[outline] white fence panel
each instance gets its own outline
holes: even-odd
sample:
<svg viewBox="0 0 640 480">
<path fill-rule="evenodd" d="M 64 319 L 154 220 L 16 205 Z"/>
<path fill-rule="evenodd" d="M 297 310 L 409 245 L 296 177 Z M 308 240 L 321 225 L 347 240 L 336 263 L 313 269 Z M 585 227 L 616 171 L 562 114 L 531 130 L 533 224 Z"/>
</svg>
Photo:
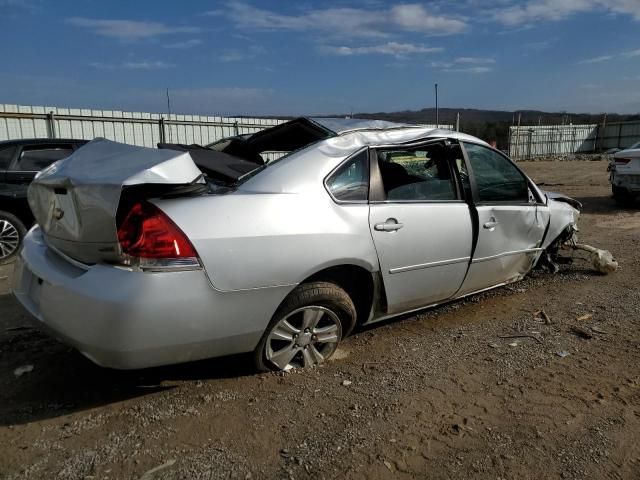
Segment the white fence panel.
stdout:
<svg viewBox="0 0 640 480">
<path fill-rule="evenodd" d="M 188 115 L 174 114 L 162 116 L 156 113 L 81 109 L 41 106 L 22 106 L 7 104 L 0 104 L 0 141 L 5 140 L 29 138 L 77 138 L 90 140 L 99 137 L 139 146 L 154 147 L 161 142 L 190 144 L 194 143 L 206 145 L 225 137 L 239 134 L 254 133 L 265 128 L 283 123 L 285 120 L 265 118 L 228 117 Z"/>
<path fill-rule="evenodd" d="M 566 155 L 577 153 L 590 153 L 594 151 L 598 125 L 563 125 L 541 126 L 519 126 L 510 127 L 509 155 L 515 160 L 520 160 L 545 156 Z"/>
</svg>

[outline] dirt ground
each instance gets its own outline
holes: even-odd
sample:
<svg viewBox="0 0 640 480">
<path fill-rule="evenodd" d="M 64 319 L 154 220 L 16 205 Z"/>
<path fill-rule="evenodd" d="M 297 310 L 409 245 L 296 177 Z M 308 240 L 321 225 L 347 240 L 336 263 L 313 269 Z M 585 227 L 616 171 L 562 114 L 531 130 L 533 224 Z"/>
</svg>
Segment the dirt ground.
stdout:
<svg viewBox="0 0 640 480">
<path fill-rule="evenodd" d="M 619 271 L 606 277 L 592 272 L 587 262 L 579 259 L 556 275 L 536 272 L 520 283 L 427 312 L 361 331 L 343 342 L 337 359 L 322 367 L 286 374 L 253 374 L 247 357 L 233 357 L 136 372 L 118 372 L 99 368 L 75 352 L 33 330 L 17 328 L 28 324 L 25 315 L 9 295 L 0 296 L 0 478 L 128 479 L 309 478 L 319 479 L 446 478 L 527 479 L 640 478 L 640 260 L 640 210 L 618 208 L 610 197 L 605 162 L 540 162 L 522 164 L 532 177 L 549 190 L 562 191 L 584 202 L 580 240 L 610 250 L 620 263 Z M 569 331 L 573 325 L 592 332 L 593 338 L 583 339 Z M 544 309 L 551 319 L 550 325 L 535 319 L 533 311 Z M 0 289 L 6 288 L 10 268 L 0 269 Z M 13 370 L 28 363 L 34 370 L 17 377 Z M 502 338 L 520 333 L 531 337 Z"/>
</svg>

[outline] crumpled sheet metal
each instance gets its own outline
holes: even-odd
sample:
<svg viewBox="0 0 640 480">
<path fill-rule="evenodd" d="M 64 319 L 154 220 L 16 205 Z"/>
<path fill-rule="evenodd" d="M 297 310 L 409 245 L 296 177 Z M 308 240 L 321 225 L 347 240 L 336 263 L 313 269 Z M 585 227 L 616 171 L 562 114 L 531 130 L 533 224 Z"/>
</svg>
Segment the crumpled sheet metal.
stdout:
<svg viewBox="0 0 640 480">
<path fill-rule="evenodd" d="M 100 138 L 88 143 L 68 157 L 53 164 L 38 175 L 28 190 L 28 200 L 35 217 L 47 235 L 64 241 L 99 242 L 117 242 L 115 218 L 123 187 L 140 184 L 188 184 L 197 180 L 202 174 L 187 152 L 154 149 L 123 144 Z M 63 217 L 56 219 L 54 213 L 57 208 L 66 211 Z"/>
</svg>

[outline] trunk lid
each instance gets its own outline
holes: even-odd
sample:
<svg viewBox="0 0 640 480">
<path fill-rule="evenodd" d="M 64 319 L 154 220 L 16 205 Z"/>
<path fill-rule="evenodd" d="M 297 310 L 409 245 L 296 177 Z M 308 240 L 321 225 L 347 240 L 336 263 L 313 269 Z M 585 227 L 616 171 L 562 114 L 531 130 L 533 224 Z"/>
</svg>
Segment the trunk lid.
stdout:
<svg viewBox="0 0 640 480">
<path fill-rule="evenodd" d="M 188 153 L 174 150 L 159 150 L 122 144 L 103 139 L 97 139 L 88 143 L 68 157 L 55 163 L 40 173 L 29 187 L 28 196 L 29 204 L 48 244 L 71 258 L 86 263 L 94 263 L 102 261 L 117 262 L 121 255 L 117 232 L 117 215 L 123 191 L 130 189 L 135 192 L 137 186 L 147 186 L 155 196 L 172 188 L 204 182 L 202 174 Z"/>
</svg>

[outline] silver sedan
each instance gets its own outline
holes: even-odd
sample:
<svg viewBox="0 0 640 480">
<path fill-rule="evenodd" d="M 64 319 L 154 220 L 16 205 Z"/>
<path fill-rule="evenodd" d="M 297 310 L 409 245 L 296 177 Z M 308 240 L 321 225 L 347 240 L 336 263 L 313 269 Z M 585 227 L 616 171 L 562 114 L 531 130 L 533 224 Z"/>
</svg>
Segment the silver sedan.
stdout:
<svg viewBox="0 0 640 480">
<path fill-rule="evenodd" d="M 325 362 L 354 328 L 521 280 L 536 264 L 551 266 L 560 244 L 575 235 L 578 202 L 541 191 L 509 158 L 477 138 L 450 131 L 378 121 L 300 118 L 254 134 L 225 139 L 208 146 L 160 144 L 158 149 L 135 147 L 97 139 L 40 173 L 29 190 L 29 201 L 38 223 L 26 237 L 16 270 L 14 294 L 42 328 L 102 366 L 124 369 L 140 368 L 252 351 L 257 369 L 290 369 Z"/>
</svg>

